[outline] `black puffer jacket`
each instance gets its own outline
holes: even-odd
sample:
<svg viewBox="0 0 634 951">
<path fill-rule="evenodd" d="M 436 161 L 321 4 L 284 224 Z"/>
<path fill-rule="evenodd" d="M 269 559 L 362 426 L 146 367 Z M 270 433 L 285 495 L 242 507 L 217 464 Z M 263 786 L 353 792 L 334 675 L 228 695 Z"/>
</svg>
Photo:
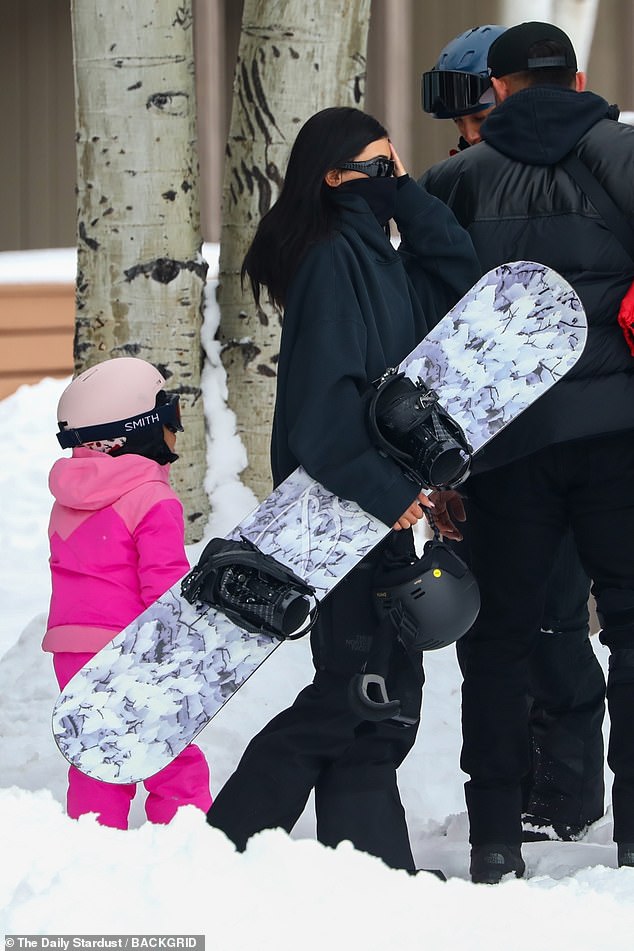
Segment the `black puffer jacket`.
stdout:
<svg viewBox="0 0 634 951">
<path fill-rule="evenodd" d="M 282 331 L 271 452 L 273 477 L 276 485 L 301 464 L 311 476 L 338 495 L 353 500 L 390 526 L 412 502 L 418 492 L 394 461 L 383 456 L 372 445 L 366 423 L 366 395 L 370 384 L 392 366 L 396 366 L 480 276 L 478 261 L 468 236 L 442 202 L 429 196 L 410 178 L 400 180 L 396 196 L 395 218 L 402 236 L 407 238 L 409 252 L 394 249 L 365 200 L 357 195 L 334 193 L 341 217 L 335 234 L 310 248 L 289 288 Z"/>
<path fill-rule="evenodd" d="M 470 232 L 484 272 L 504 262 L 521 259 L 534 260 L 554 268 L 572 284 L 582 300 L 589 323 L 588 344 L 577 366 L 549 393 L 540 399 L 480 456 L 476 471 L 499 465 L 553 443 L 634 428 L 634 363 L 617 322 L 618 307 L 634 276 L 634 263 L 589 201 L 559 163 L 573 148 L 623 211 L 634 221 L 634 128 L 609 118 L 616 110 L 595 94 L 545 85 L 522 90 L 500 104 L 482 126 L 483 142 L 431 168 L 420 180 L 424 187 L 451 207 L 460 223 Z"/>
</svg>

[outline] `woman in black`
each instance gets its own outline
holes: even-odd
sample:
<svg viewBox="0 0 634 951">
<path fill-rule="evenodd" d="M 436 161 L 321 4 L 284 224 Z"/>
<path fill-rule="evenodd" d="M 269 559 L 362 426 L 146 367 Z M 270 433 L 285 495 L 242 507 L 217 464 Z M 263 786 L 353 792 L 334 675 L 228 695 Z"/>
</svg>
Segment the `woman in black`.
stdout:
<svg viewBox="0 0 634 951">
<path fill-rule="evenodd" d="M 390 367 L 396 366 L 481 274 L 470 240 L 443 203 L 430 196 L 409 178 L 381 123 L 359 110 L 341 107 L 323 110 L 305 122 L 293 146 L 281 195 L 262 220 L 243 264 L 243 277 L 248 275 L 257 302 L 263 288 L 284 313 L 271 450 L 273 478 L 276 486 L 299 465 L 329 490 L 354 502 L 398 531 L 361 563 L 324 603 L 311 637 L 316 676 L 289 708 L 278 715 L 251 741 L 237 769 L 219 793 L 207 821 L 226 832 L 241 849 L 257 830 L 281 826 L 290 832 L 314 787 L 318 840 L 332 846 L 345 839 L 393 866 L 415 870 L 396 780 L 396 770 L 415 741 L 420 706 L 423 669 L 396 672 L 405 683 L 410 724 L 361 721 L 347 701 L 350 677 L 361 671 L 370 654 L 378 626 L 371 607 L 371 580 L 379 558 L 389 558 L 395 540 L 413 550 L 411 529 L 430 502 L 392 460 L 380 454 L 370 440 L 365 420 L 367 387 Z M 446 537 L 461 537 L 449 518 L 441 514 L 446 500 L 440 495 L 435 513 Z M 395 220 L 408 252 L 395 250 L 388 236 L 388 220 Z"/>
</svg>

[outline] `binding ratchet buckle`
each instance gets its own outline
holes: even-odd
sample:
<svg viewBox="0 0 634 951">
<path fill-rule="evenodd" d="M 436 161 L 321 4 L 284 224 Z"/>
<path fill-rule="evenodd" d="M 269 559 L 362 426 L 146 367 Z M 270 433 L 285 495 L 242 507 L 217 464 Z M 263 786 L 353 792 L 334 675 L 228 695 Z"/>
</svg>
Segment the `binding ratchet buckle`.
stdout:
<svg viewBox="0 0 634 951">
<path fill-rule="evenodd" d="M 268 634 L 281 639 L 296 639 L 307 633 L 316 621 L 319 605 L 313 588 L 270 555 L 265 554 L 244 536 L 240 541 L 214 538 L 207 544 L 197 564 L 181 582 L 181 594 L 191 605 L 200 602 L 216 607 L 240 627 L 252 633 Z"/>
</svg>

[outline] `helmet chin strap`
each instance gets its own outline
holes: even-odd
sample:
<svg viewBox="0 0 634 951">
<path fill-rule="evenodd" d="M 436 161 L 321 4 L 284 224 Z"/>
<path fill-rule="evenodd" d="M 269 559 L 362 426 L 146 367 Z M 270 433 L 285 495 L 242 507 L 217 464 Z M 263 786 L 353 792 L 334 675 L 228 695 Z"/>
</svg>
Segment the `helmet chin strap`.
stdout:
<svg viewBox="0 0 634 951">
<path fill-rule="evenodd" d="M 423 511 L 427 521 L 433 534 L 433 538 L 435 542 L 442 542 L 442 537 L 439 529 L 438 529 L 435 517 L 433 513 L 429 508 L 425 508 Z"/>
</svg>

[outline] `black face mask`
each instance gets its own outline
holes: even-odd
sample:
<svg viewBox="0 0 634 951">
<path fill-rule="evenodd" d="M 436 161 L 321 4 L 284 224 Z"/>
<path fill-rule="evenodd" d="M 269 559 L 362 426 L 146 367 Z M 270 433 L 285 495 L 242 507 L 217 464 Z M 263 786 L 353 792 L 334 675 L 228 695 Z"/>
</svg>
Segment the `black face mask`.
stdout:
<svg viewBox="0 0 634 951">
<path fill-rule="evenodd" d="M 114 457 L 127 454 L 134 454 L 143 456 L 156 462 L 160 465 L 172 464 L 180 457 L 172 451 L 165 442 L 163 428 L 162 426 L 149 426 L 142 430 L 137 431 L 127 436 L 125 445 L 109 453 Z"/>
<path fill-rule="evenodd" d="M 376 177 L 372 178 L 355 179 L 344 183 L 338 187 L 339 191 L 346 194 L 357 195 L 364 198 L 381 226 L 385 226 L 394 214 L 397 185 L 397 177 Z"/>
</svg>

